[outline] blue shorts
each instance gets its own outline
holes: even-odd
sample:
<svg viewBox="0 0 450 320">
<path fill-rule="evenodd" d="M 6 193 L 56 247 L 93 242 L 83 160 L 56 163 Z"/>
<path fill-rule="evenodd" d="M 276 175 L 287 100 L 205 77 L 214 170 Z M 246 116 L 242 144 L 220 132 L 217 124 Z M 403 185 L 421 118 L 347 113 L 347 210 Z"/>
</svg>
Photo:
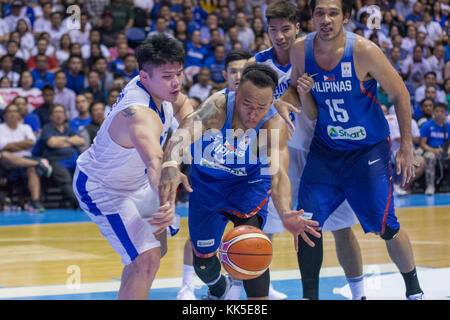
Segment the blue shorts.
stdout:
<svg viewBox="0 0 450 320">
<path fill-rule="evenodd" d="M 298 209 L 302 209 L 313 214 L 312 219 L 319 222 L 321 227 L 332 212 L 346 199 L 358 218 L 365 233 L 373 232 L 383 235 L 386 225 L 395 230 L 401 228 L 395 215 L 393 192 L 392 170 L 390 159 L 390 142 L 386 139 L 370 147 L 353 150 L 333 150 L 313 139 L 305 168 L 300 183 L 298 201 Z"/>
<path fill-rule="evenodd" d="M 218 181 L 193 178 L 191 184 L 193 191 L 190 195 L 189 202 L 189 211 L 188 222 L 191 241 L 194 251 L 197 256 L 206 258 L 215 255 L 218 248 L 221 242 L 225 228 L 229 220 L 235 216 L 239 218 L 246 219 L 258 214 L 262 219 L 262 228 L 265 223 L 268 211 L 268 206 L 271 190 L 271 183 L 270 179 L 264 178 L 252 179 L 248 177 L 245 179 L 240 179 L 224 181 Z"/>
</svg>

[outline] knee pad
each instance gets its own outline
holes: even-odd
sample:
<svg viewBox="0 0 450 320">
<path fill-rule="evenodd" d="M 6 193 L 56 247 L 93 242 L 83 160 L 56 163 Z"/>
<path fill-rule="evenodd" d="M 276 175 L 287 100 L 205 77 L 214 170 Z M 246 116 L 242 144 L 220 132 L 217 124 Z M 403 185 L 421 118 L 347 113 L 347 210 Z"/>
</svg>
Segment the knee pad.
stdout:
<svg viewBox="0 0 450 320">
<path fill-rule="evenodd" d="M 246 291 L 247 297 L 252 298 L 256 298 L 267 297 L 268 295 L 270 283 L 270 273 L 268 268 L 262 275 L 254 279 L 248 280 L 244 280 L 243 283 L 245 291 Z"/>
<path fill-rule="evenodd" d="M 205 283 L 210 283 L 216 280 L 220 274 L 221 266 L 219 260 L 215 255 L 211 257 L 207 258 L 201 258 L 195 255 L 194 252 L 193 259 L 193 263 L 194 269 L 198 277 Z"/>
<path fill-rule="evenodd" d="M 387 224 L 384 233 L 379 236 L 384 240 L 392 240 L 398 233 L 400 229 L 391 229 Z"/>
</svg>

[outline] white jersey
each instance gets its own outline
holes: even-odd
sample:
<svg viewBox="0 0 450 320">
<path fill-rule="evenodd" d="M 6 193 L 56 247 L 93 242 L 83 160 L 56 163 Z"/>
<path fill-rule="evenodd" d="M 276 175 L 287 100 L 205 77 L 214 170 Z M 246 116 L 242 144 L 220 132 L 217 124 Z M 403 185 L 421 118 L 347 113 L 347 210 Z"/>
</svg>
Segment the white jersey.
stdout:
<svg viewBox="0 0 450 320">
<path fill-rule="evenodd" d="M 297 114 L 291 113 L 291 120 L 294 124 L 296 128 L 291 139 L 287 143 L 289 147 L 301 150 L 308 151 L 313 135 L 316 121 L 309 120 L 304 112 L 301 112 Z M 257 63 L 262 63 L 272 68 L 278 75 L 278 85 L 275 90 L 274 94 L 274 98 L 277 99 L 282 96 L 289 86 L 290 85 L 291 69 L 291 63 L 285 66 L 283 66 L 277 63 L 274 54 L 274 48 L 273 47 L 258 53 L 254 56 Z"/>
<path fill-rule="evenodd" d="M 156 112 L 160 117 L 163 124 L 163 131 L 160 138 L 160 145 L 163 146 L 173 119 L 173 109 L 171 103 L 164 101 L 162 104 L 162 112 L 160 113 L 148 92 L 139 81 L 139 76 L 135 76 L 122 91 L 113 107 L 101 126 L 91 147 L 81 154 L 77 161 L 77 168 L 90 178 L 104 185 L 107 188 L 118 190 L 134 191 L 139 189 L 148 185 L 147 170 L 138 152 L 135 148 L 125 148 L 119 145 L 112 140 L 108 132 L 110 126 L 112 121 L 117 114 L 131 105 L 138 105 L 147 106 Z"/>
</svg>

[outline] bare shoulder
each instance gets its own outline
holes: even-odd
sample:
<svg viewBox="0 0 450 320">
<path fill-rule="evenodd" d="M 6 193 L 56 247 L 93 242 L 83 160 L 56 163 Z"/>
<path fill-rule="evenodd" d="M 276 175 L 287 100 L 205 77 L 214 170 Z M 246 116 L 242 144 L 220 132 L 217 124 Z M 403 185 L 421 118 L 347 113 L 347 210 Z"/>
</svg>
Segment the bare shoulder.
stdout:
<svg viewBox="0 0 450 320">
<path fill-rule="evenodd" d="M 274 129 L 287 130 L 287 127 L 286 122 L 277 112 L 274 116 L 267 121 L 266 121 L 262 127 L 264 129 Z"/>
<path fill-rule="evenodd" d="M 381 50 L 376 44 L 369 40 L 357 35 L 355 41 L 354 50 L 354 54 L 357 59 L 360 60 L 364 61 L 372 59 L 375 57 L 379 56 L 380 54 L 384 56 L 384 55 Z"/>
</svg>

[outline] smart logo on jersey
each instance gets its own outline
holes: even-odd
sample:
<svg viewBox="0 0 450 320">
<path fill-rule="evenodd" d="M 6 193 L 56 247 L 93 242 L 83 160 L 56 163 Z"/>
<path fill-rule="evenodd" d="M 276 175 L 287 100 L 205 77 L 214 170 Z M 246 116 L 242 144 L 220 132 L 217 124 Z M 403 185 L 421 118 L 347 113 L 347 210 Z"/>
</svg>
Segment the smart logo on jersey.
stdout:
<svg viewBox="0 0 450 320">
<path fill-rule="evenodd" d="M 342 62 L 341 65 L 342 77 L 352 77 L 352 75 L 351 62 Z"/>
<path fill-rule="evenodd" d="M 335 77 L 334 74 L 329 74 L 327 75 L 323 75 L 324 82 L 325 81 L 335 81 Z"/>
<path fill-rule="evenodd" d="M 339 126 L 333 126 L 329 125 L 327 128 L 328 135 L 331 139 L 336 140 L 340 140 L 344 139 L 349 140 L 362 140 L 366 138 L 367 134 L 365 128 L 360 126 L 353 127 L 345 129 Z"/>
</svg>

